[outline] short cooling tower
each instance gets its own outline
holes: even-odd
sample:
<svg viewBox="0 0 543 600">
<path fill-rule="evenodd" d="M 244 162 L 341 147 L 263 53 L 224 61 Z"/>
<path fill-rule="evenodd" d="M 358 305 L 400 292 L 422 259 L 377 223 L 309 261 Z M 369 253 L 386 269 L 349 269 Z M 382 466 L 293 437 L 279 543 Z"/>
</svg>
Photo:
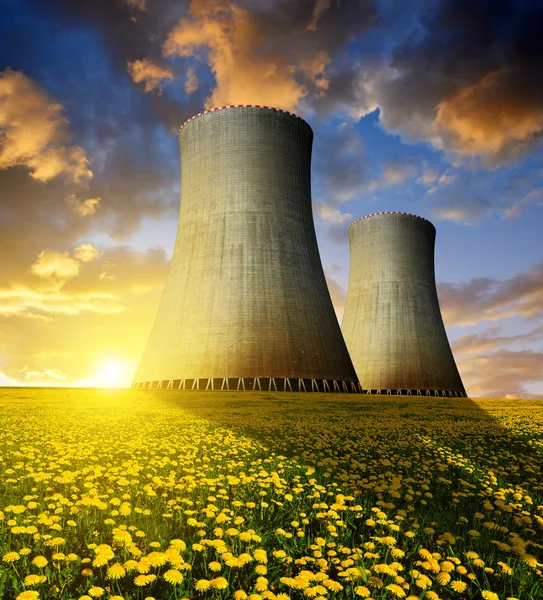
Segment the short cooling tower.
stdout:
<svg viewBox="0 0 543 600">
<path fill-rule="evenodd" d="M 180 129 L 181 167 L 181 203 L 177 237 L 170 270 L 154 325 L 132 387 L 149 388 L 356 392 L 360 391 L 357 377 L 338 324 L 321 265 L 312 215 L 310 183 L 310 165 L 313 133 L 309 125 L 296 115 L 270 107 L 237 105 L 211 109 L 189 119 Z"/>
<path fill-rule="evenodd" d="M 342 325 L 342 330 L 363 391 L 371 393 L 465 396 L 465 390 L 458 372 L 443 323 L 435 284 L 434 261 L 435 227 L 424 218 L 404 213 L 377 213 L 358 219 L 349 228 L 350 254 L 350 268 L 349 285 Z"/>
</svg>

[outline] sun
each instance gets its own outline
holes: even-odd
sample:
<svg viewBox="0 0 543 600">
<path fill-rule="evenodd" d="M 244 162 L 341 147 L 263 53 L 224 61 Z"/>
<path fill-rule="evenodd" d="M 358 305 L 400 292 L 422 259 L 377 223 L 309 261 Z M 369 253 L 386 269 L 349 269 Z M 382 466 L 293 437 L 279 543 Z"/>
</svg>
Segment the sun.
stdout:
<svg viewBox="0 0 543 600">
<path fill-rule="evenodd" d="M 129 370 L 125 362 L 117 358 L 106 358 L 98 366 L 93 382 L 98 387 L 106 387 L 110 388 L 117 387 L 128 387 L 130 384 L 130 377 Z"/>
</svg>

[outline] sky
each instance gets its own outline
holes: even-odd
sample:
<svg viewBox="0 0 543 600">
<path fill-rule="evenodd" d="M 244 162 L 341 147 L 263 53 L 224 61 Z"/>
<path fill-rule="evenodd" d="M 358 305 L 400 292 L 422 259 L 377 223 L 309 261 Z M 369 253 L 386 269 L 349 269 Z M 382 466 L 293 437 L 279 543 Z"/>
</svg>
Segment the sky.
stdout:
<svg viewBox="0 0 543 600">
<path fill-rule="evenodd" d="M 156 314 L 174 245 L 178 217 L 180 169 L 177 129 L 188 117 L 214 105 L 263 103 L 300 114 L 313 127 L 312 191 L 315 222 L 322 261 L 339 320 L 342 316 L 349 275 L 348 225 L 358 217 L 378 211 L 405 211 L 425 217 L 436 225 L 436 275 L 441 308 L 451 345 L 468 394 L 477 397 L 543 398 L 543 43 L 543 4 L 529 0 L 238 0 L 4 0 L 0 35 L 0 385 L 130 385 Z"/>
</svg>

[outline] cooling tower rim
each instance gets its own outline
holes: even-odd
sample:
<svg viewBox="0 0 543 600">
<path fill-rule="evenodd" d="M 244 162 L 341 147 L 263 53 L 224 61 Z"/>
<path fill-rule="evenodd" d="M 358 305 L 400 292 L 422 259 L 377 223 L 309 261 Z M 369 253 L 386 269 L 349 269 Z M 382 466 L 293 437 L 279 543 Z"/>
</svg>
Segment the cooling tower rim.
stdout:
<svg viewBox="0 0 543 600">
<path fill-rule="evenodd" d="M 423 217 L 411 213 L 396 211 L 383 211 L 369 214 L 361 217 L 352 222 L 350 226 L 349 225 L 349 230 L 357 223 L 363 220 L 374 216 L 381 215 L 401 215 L 413 217 L 419 219 L 428 223 L 433 227 L 434 227 L 432 223 L 427 219 Z"/>
<path fill-rule="evenodd" d="M 289 115 L 298 119 L 305 123 L 307 122 L 298 115 L 287 110 L 266 105 L 252 104 L 233 104 L 229 105 L 218 106 L 201 112 L 194 115 L 188 119 L 179 127 L 178 134 L 179 135 L 185 126 L 195 119 L 205 114 L 226 109 L 247 108 L 265 109 Z"/>
</svg>

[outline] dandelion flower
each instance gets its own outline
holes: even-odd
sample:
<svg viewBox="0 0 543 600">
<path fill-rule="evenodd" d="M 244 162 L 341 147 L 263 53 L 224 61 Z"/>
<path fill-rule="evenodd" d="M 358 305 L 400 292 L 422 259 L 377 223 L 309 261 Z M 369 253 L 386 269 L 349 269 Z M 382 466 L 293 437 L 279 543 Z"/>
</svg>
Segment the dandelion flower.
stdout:
<svg viewBox="0 0 543 600">
<path fill-rule="evenodd" d="M 139 587 L 147 585 L 149 582 L 148 577 L 145 575 L 137 575 L 134 580 L 134 584 Z"/>
<path fill-rule="evenodd" d="M 361 597 L 366 598 L 370 596 L 370 592 L 368 588 L 364 586 L 358 586 L 355 591 L 356 595 Z"/>
<path fill-rule="evenodd" d="M 105 592 L 105 591 L 102 587 L 96 586 L 94 586 L 90 588 L 88 592 L 89 596 L 93 597 L 94 598 L 101 597 Z"/>
<path fill-rule="evenodd" d="M 222 589 L 226 589 L 228 586 L 228 581 L 223 577 L 217 577 L 209 581 L 209 584 L 212 588 L 221 590 Z"/>
<path fill-rule="evenodd" d="M 195 589 L 198 591 L 205 591 L 209 589 L 210 587 L 210 581 L 205 579 L 199 579 L 195 584 Z"/>
<path fill-rule="evenodd" d="M 390 584 L 386 586 L 386 590 L 387 589 L 392 592 L 394 596 L 401 598 L 404 598 L 406 595 L 404 590 L 400 585 L 394 584 Z"/>
<path fill-rule="evenodd" d="M 36 585 L 41 582 L 41 578 L 39 575 L 33 574 L 29 574 L 31 575 L 26 576 L 24 580 L 25 587 L 26 586 L 31 586 Z"/>
<path fill-rule="evenodd" d="M 154 567 L 163 566 L 167 561 L 165 554 L 161 552 L 152 552 L 145 557 L 150 565 Z"/>
<path fill-rule="evenodd" d="M 482 592 L 482 597 L 486 600 L 499 600 L 499 598 L 498 594 L 490 591 L 485 591 L 487 590 L 483 591 Z"/>
<path fill-rule="evenodd" d="M 220 563 L 217 561 L 213 561 L 209 563 L 208 567 L 209 567 L 211 571 L 217 572 L 221 571 L 222 567 Z"/>
<path fill-rule="evenodd" d="M 3 562 L 10 563 L 18 561 L 20 559 L 20 555 L 18 552 L 12 551 L 7 553 L 2 557 Z"/>
<path fill-rule="evenodd" d="M 183 574 L 178 571 L 174 569 L 171 569 L 167 571 L 163 574 L 164 580 L 173 585 L 181 584 L 183 581 Z"/>
<path fill-rule="evenodd" d="M 468 585 L 464 582 L 460 581 L 453 581 L 451 584 L 452 589 L 456 592 L 462 593 L 466 590 L 467 586 Z"/>
<path fill-rule="evenodd" d="M 233 596 L 234 600 L 246 600 L 248 597 L 247 593 L 245 591 L 241 590 L 238 590 L 234 592 Z"/>
<path fill-rule="evenodd" d="M 115 563 L 108 568 L 107 573 L 107 577 L 111 579 L 119 579 L 125 576 L 126 575 L 126 571 L 122 564 L 119 563 Z"/>
<path fill-rule="evenodd" d="M 527 564 L 528 566 L 532 567 L 536 567 L 538 563 L 536 557 L 530 554 L 526 554 L 522 556 L 522 558 L 523 562 Z"/>
<path fill-rule="evenodd" d="M 30 590 L 26 590 L 19 594 L 16 598 L 16 600 L 35 600 L 39 599 L 39 593 L 36 591 Z"/>
</svg>

